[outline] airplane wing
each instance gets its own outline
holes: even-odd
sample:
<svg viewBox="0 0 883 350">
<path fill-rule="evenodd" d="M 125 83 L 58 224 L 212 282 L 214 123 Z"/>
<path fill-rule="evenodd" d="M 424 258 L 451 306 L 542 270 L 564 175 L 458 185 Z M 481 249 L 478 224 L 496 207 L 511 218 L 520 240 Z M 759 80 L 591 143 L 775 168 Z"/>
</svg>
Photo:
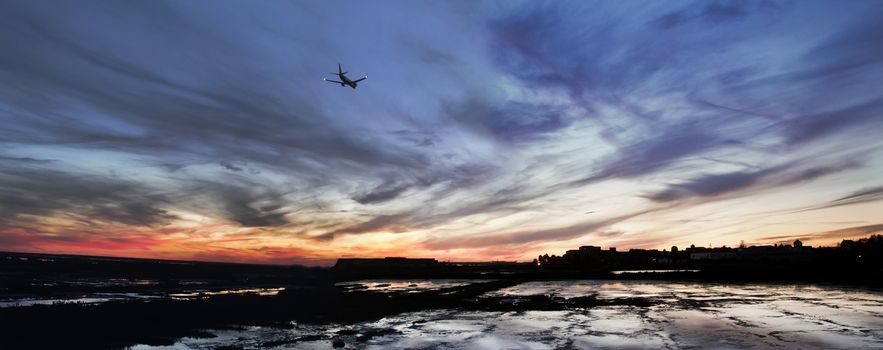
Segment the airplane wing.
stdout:
<svg viewBox="0 0 883 350">
<path fill-rule="evenodd" d="M 352 82 L 357 83 L 366 79 L 367 79 L 367 76 L 365 76 L 361 78 Z"/>
<path fill-rule="evenodd" d="M 324 81 L 329 82 L 341 84 L 344 82 L 333 80 L 327 79 L 323 79 Z"/>
</svg>

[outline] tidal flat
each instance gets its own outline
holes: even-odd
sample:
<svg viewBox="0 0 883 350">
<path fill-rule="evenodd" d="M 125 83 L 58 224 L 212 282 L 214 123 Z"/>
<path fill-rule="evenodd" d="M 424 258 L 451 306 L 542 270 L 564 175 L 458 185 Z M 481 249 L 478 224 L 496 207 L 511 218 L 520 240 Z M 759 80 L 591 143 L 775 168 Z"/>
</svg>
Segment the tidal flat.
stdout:
<svg viewBox="0 0 883 350">
<path fill-rule="evenodd" d="M 629 280 L 571 280 L 512 283 L 463 300 L 457 305 L 430 305 L 424 310 L 407 311 L 373 320 L 349 323 L 335 322 L 322 323 L 293 321 L 283 325 L 209 329 L 199 336 L 180 338 L 172 344 L 159 346 L 135 345 L 131 349 L 341 349 L 643 349 L 654 348 L 677 349 L 711 348 L 718 349 L 846 349 L 883 347 L 883 292 L 873 289 L 826 285 L 755 283 L 705 283 Z M 392 304 L 400 293 L 411 294 L 422 288 L 443 293 L 446 288 L 462 288 L 464 281 L 440 280 L 372 280 L 352 282 L 337 286 L 352 293 L 385 294 Z"/>
</svg>

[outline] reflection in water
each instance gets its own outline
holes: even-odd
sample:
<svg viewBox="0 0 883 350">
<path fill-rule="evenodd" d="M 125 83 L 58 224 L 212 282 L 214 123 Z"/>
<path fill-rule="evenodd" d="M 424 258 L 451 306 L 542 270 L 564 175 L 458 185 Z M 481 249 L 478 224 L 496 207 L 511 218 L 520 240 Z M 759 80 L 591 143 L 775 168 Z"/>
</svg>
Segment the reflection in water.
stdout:
<svg viewBox="0 0 883 350">
<path fill-rule="evenodd" d="M 455 310 L 432 310 L 408 313 L 353 325 L 312 326 L 296 324 L 290 329 L 255 327 L 242 330 L 215 331 L 217 338 L 183 338 L 169 349 L 208 349 L 222 346 L 263 347 L 269 344 L 283 348 L 312 349 L 331 349 L 333 340 L 344 341 L 346 348 L 391 349 L 427 348 L 462 349 L 546 349 L 567 348 L 590 349 L 698 348 L 761 349 L 767 348 L 840 349 L 883 347 L 883 292 L 837 287 L 758 284 L 705 284 L 635 281 L 560 281 L 556 282 L 531 282 L 489 293 L 488 296 L 519 296 L 547 294 L 568 298 L 591 295 L 603 298 L 637 297 L 652 298 L 660 302 L 651 307 L 609 306 L 561 311 L 484 312 Z"/>
<path fill-rule="evenodd" d="M 81 279 L 63 282 L 66 284 L 74 286 L 101 287 L 117 287 L 140 286 L 145 286 L 156 285 L 160 282 L 154 280 L 144 279 L 111 278 L 109 279 Z"/>
<path fill-rule="evenodd" d="M 695 272 L 699 272 L 702 270 L 688 269 L 678 269 L 674 270 L 629 270 L 615 271 L 611 271 L 611 274 L 617 275 L 624 274 L 629 274 L 652 273 L 672 273 Z"/>
<path fill-rule="evenodd" d="M 440 279 L 428 279 L 418 280 L 365 280 L 349 282 L 342 282 L 334 285 L 351 292 L 358 291 L 378 292 L 382 293 L 393 292 L 402 292 L 406 293 L 427 291 L 467 285 L 473 283 L 487 282 L 492 280 L 480 279 L 482 280 Z"/>
<path fill-rule="evenodd" d="M 167 294 L 170 298 L 178 300 L 184 300 L 208 297 L 218 295 L 241 294 L 254 294 L 262 296 L 269 296 L 276 295 L 280 292 L 285 290 L 287 288 L 282 287 L 278 288 L 262 288 L 240 289 L 223 290 L 213 291 L 196 291 L 181 293 L 177 293 Z"/>
<path fill-rule="evenodd" d="M 0 308 L 11 307 L 21 307 L 39 305 L 51 305 L 56 304 L 79 303 L 85 304 L 100 303 L 115 300 L 131 300 L 140 299 L 159 298 L 159 296 L 153 295 L 148 295 L 137 293 L 93 293 L 86 296 L 70 298 L 30 298 L 4 299 L 0 300 Z"/>
<path fill-rule="evenodd" d="M 57 298 L 22 298 L 0 299 L 0 308 L 11 307 L 24 307 L 38 305 L 47 305 L 77 303 L 88 304 L 101 303 L 110 301 L 129 300 L 141 300 L 168 297 L 177 300 L 188 300 L 205 298 L 218 295 L 243 294 L 254 294 L 262 296 L 269 296 L 276 295 L 287 288 L 281 287 L 279 288 L 260 288 L 217 290 L 199 290 L 165 294 L 157 293 L 152 294 L 138 293 L 89 293 L 75 297 Z"/>
</svg>

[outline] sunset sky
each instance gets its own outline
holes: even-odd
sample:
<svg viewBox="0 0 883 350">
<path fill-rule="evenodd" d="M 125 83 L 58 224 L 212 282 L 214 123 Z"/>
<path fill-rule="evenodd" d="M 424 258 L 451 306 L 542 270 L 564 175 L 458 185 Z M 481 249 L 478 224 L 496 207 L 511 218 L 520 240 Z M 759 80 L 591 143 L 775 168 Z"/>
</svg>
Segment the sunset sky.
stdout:
<svg viewBox="0 0 883 350">
<path fill-rule="evenodd" d="M 446 1 L 12 1 L 0 1 L 0 250 L 223 261 L 328 265 L 338 257 L 429 256 L 444 260 L 530 260 L 542 253 L 559 254 L 583 244 L 621 249 L 777 243 L 803 239 L 807 245 L 826 245 L 883 231 L 883 1 L 776 1 L 772 2 L 578 1 Z M 356 90 L 323 82 L 340 62 L 351 78 L 368 75 Z"/>
</svg>

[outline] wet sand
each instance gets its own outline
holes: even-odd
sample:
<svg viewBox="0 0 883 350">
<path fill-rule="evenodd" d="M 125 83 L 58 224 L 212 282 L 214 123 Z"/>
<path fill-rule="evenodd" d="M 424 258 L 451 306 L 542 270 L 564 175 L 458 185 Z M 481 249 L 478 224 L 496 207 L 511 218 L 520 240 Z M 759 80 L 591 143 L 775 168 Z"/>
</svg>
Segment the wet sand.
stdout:
<svg viewBox="0 0 883 350">
<path fill-rule="evenodd" d="M 171 345 L 161 347 L 135 346 L 134 349 L 209 349 L 227 346 L 235 348 L 324 349 L 342 348 L 351 349 L 591 349 L 599 348 L 618 349 L 666 348 L 671 349 L 709 348 L 726 349 L 846 349 L 883 347 L 883 293 L 875 290 L 845 287 L 781 284 L 705 284 L 658 281 L 608 281 L 588 280 L 527 282 L 487 292 L 459 307 L 416 311 L 387 316 L 377 320 L 350 324 L 332 323 L 321 325 L 293 322 L 287 327 L 254 327 L 209 331 L 213 338 L 183 338 Z M 392 294 L 403 292 L 392 286 L 421 285 L 407 281 L 373 281 L 363 282 L 375 288 L 371 293 Z M 433 288 L 430 282 L 422 281 L 424 287 Z M 384 284 L 394 288 L 376 288 Z"/>
</svg>

